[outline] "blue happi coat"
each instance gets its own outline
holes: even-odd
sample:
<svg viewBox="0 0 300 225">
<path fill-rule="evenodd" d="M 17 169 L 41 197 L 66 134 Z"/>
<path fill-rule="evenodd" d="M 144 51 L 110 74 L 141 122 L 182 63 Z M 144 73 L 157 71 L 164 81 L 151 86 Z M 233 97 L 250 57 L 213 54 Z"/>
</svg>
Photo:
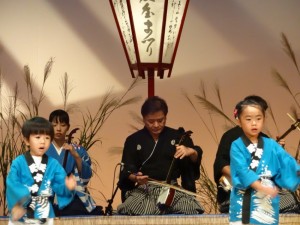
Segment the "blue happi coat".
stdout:
<svg viewBox="0 0 300 225">
<path fill-rule="evenodd" d="M 297 174 L 300 168 L 295 159 L 286 152 L 277 142 L 270 138 L 262 137 L 263 147 L 262 149 L 258 149 L 257 152 L 261 157 L 257 166 L 256 171 L 250 170 L 251 157 L 251 153 L 254 149 L 247 147 L 244 143 L 242 138 L 240 137 L 232 143 L 230 154 L 230 164 L 233 188 L 231 192 L 230 201 L 230 222 L 241 221 L 242 217 L 242 209 L 244 190 L 251 187 L 250 186 L 253 182 L 260 179 L 263 184 L 269 186 L 276 186 L 290 190 L 295 192 L 300 182 L 300 178 Z M 272 198 L 256 191 L 251 188 L 250 213 L 250 224 L 269 224 L 274 225 L 278 224 L 279 214 L 279 196 Z"/>
<path fill-rule="evenodd" d="M 40 165 L 38 168 L 44 172 L 41 184 L 36 195 L 41 197 L 42 201 L 38 200 L 35 206 L 34 214 L 34 218 L 37 219 L 54 218 L 55 216 L 52 204 L 49 200 L 54 196 L 54 192 L 57 196 L 58 204 L 61 209 L 70 203 L 73 197 L 74 192 L 67 189 L 65 183 L 66 173 L 58 161 L 48 156 L 48 161 L 46 165 L 42 163 Z M 32 176 L 32 171 L 36 170 L 34 163 L 29 167 L 26 160 L 24 155 L 20 155 L 13 160 L 9 173 L 7 177 L 6 182 L 7 187 L 6 191 L 7 205 L 10 213 L 12 209 L 16 204 L 21 204 L 25 209 L 31 201 L 32 202 L 32 198 L 31 192 L 35 192 L 37 189 L 36 185 Z M 37 175 L 34 179 L 40 179 L 37 177 L 42 177 Z M 19 220 L 24 221 L 25 216 Z"/>
<path fill-rule="evenodd" d="M 84 147 L 74 144 L 72 144 L 75 149 L 81 158 L 82 159 L 81 172 L 79 173 L 77 168 L 75 159 L 74 158 L 71 154 L 68 154 L 68 158 L 67 158 L 65 170 L 67 174 L 71 174 L 72 173 L 75 177 L 77 184 L 75 193 L 80 199 L 87 210 L 89 212 L 96 208 L 96 204 L 92 197 L 87 192 L 87 186 L 92 176 L 91 160 L 87 152 Z M 66 152 L 63 148 L 62 153 L 58 154 L 55 147 L 53 143 L 52 142 L 49 148 L 46 153 L 47 155 L 52 157 L 58 161 L 63 166 L 64 158 Z"/>
</svg>

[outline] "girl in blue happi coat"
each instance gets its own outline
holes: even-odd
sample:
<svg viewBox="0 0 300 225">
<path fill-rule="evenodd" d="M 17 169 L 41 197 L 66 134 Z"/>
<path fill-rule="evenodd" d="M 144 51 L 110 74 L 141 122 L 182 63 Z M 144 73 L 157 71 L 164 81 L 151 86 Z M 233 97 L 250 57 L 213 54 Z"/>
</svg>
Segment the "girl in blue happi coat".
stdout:
<svg viewBox="0 0 300 225">
<path fill-rule="evenodd" d="M 54 134 L 53 128 L 50 122 L 43 118 L 39 117 L 34 117 L 23 124 L 22 131 L 24 141 L 29 150 L 23 154 L 15 158 L 12 163 L 6 182 L 7 187 L 6 192 L 7 203 L 10 214 L 9 225 L 32 224 L 41 224 L 52 225 L 55 215 L 52 206 L 51 198 L 56 193 L 60 208 L 68 205 L 72 199 L 73 191 L 76 186 L 76 181 L 73 176 L 67 177 L 66 173 L 58 161 L 44 154 L 49 147 Z"/>
<path fill-rule="evenodd" d="M 265 119 L 266 103 L 261 102 L 257 102 L 253 100 L 244 100 L 239 103 L 236 108 L 236 114 L 238 118 L 238 122 L 242 129 L 244 134 L 232 143 L 230 153 L 230 163 L 232 182 L 233 186 L 230 198 L 230 224 L 268 224 L 275 225 L 279 223 L 279 198 L 278 193 L 282 187 L 292 191 L 296 190 L 300 182 L 299 172 L 300 168 L 295 159 L 291 156 L 274 140 L 261 135 Z"/>
</svg>

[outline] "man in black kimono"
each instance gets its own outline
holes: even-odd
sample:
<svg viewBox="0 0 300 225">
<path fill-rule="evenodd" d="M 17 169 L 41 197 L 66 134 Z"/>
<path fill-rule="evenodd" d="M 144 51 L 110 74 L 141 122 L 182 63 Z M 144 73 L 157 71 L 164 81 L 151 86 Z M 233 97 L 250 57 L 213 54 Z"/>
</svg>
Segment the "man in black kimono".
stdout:
<svg viewBox="0 0 300 225">
<path fill-rule="evenodd" d="M 188 194 L 196 191 L 195 180 L 199 178 L 200 174 L 199 169 L 202 155 L 202 151 L 200 147 L 194 145 L 192 140 L 189 136 L 189 132 L 185 132 L 183 128 L 175 129 L 166 126 L 168 107 L 165 101 L 159 97 L 155 96 L 147 99 L 144 103 L 141 109 L 144 124 L 144 128 L 127 137 L 124 147 L 122 158 L 124 165 L 122 172 L 121 170 L 119 185 L 122 191 L 122 204 L 118 206 L 117 212 L 120 214 L 135 215 L 148 215 L 178 213 L 183 214 L 196 214 L 203 213 L 203 209 L 196 199 L 194 195 Z M 161 201 L 162 189 L 161 185 L 151 183 L 152 180 L 166 182 L 174 185 L 178 185 L 178 178 L 181 178 L 181 185 L 187 192 L 175 191 L 174 196 L 169 203 Z"/>
</svg>

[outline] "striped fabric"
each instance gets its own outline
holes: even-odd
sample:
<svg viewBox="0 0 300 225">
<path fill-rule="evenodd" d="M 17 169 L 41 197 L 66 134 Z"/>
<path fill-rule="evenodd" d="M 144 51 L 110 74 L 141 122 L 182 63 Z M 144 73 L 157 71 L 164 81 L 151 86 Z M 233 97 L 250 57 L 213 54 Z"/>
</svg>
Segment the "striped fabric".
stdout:
<svg viewBox="0 0 300 225">
<path fill-rule="evenodd" d="M 285 189 L 282 189 L 279 193 L 280 198 L 280 202 L 279 213 L 300 213 L 300 203 L 297 199 L 294 193 Z"/>
<path fill-rule="evenodd" d="M 87 192 L 87 185 L 89 181 L 89 179 L 83 180 L 85 179 L 80 178 L 77 167 L 76 169 L 75 167 L 74 171 L 74 175 L 77 183 L 76 189 L 76 193 L 84 205 L 88 212 L 90 212 L 96 208 L 96 204 L 94 200 L 92 198 Z"/>
<path fill-rule="evenodd" d="M 195 197 L 179 191 L 175 191 L 175 195 L 172 203 L 170 207 L 166 208 L 166 210 L 162 211 L 158 208 L 157 201 L 162 187 L 154 184 L 149 184 L 146 186 L 140 186 L 126 193 L 126 198 L 125 202 L 118 206 L 117 211 L 118 214 L 129 215 L 150 215 L 173 214 L 202 214 L 204 211 L 202 207 L 199 203 L 195 198 Z"/>
</svg>

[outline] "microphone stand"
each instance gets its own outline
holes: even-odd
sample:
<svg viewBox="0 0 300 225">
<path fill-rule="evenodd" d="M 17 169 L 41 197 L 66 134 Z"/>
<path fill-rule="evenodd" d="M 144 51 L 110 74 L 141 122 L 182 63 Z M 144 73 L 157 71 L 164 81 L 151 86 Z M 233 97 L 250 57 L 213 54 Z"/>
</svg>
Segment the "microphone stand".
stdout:
<svg viewBox="0 0 300 225">
<path fill-rule="evenodd" d="M 107 202 L 108 204 L 106 208 L 105 206 L 105 215 L 110 216 L 108 215 L 112 215 L 113 207 L 112 209 L 112 204 L 115 196 L 119 188 L 119 182 L 118 182 L 115 189 L 112 194 L 111 199 L 108 199 Z M 122 167 L 125 164 L 121 163 L 118 163 L 116 166 L 115 171 L 118 165 L 119 167 L 120 165 L 120 170 L 119 174 L 121 173 Z M 115 172 L 114 173 L 115 175 Z M 114 177 L 115 179 L 115 176 Z"/>
<path fill-rule="evenodd" d="M 112 195 L 111 199 L 107 200 L 108 204 L 106 208 L 105 206 L 105 215 L 109 216 L 112 215 L 113 207 L 112 209 L 112 204 L 115 196 L 118 190 L 119 186 L 118 183 Z"/>
</svg>

